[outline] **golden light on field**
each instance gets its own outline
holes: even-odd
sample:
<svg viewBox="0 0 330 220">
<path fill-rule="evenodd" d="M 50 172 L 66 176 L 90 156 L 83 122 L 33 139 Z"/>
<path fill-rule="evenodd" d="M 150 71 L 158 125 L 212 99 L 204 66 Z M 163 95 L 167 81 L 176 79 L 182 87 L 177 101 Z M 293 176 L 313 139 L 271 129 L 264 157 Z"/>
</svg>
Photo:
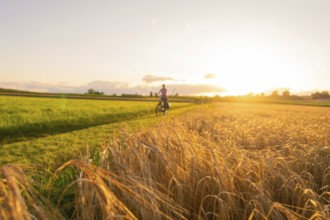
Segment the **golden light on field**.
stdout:
<svg viewBox="0 0 330 220">
<path fill-rule="evenodd" d="M 330 111 L 325 107 L 271 104 L 219 102 L 205 105 L 190 106 L 184 109 L 177 109 L 163 119 L 150 121 L 150 117 L 131 117 L 130 122 L 104 124 L 90 128 L 30 141 L 23 140 L 14 144 L 2 145 L 0 149 L 0 219 L 27 219 L 23 216 L 37 215 L 49 217 L 44 219 L 68 219 L 61 216 L 70 216 L 70 219 L 107 219 L 114 216 L 119 216 L 126 219 L 166 219 L 170 220 L 207 219 L 225 220 L 240 219 L 274 219 L 278 220 L 299 219 L 329 219 L 330 163 L 330 140 L 329 136 L 330 124 Z M 92 142 L 91 147 L 68 147 L 64 150 L 61 141 L 65 141 L 65 146 L 74 146 L 70 140 L 81 136 L 79 143 Z M 12 156 L 19 157 L 30 154 L 18 161 L 24 161 L 26 165 L 11 163 L 1 164 L 2 159 Z M 103 101 L 89 101 L 88 107 L 95 102 L 93 110 L 100 111 L 96 106 L 104 106 Z M 48 144 L 40 148 L 40 143 L 53 143 L 59 150 Z M 133 105 L 137 107 L 142 104 L 135 101 Z M 5 154 L 9 151 L 17 153 Z M 40 169 L 42 165 L 48 169 Z M 52 195 L 45 198 L 45 194 Z"/>
</svg>

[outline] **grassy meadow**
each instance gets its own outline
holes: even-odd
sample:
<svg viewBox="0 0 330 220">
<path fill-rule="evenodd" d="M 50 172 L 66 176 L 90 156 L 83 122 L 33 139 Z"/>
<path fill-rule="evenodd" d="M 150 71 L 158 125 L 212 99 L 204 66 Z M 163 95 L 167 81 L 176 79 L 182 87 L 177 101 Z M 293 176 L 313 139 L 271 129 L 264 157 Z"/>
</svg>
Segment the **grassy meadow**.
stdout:
<svg viewBox="0 0 330 220">
<path fill-rule="evenodd" d="M 61 134 L 53 134 L 49 137 L 36 138 L 32 135 L 28 137 L 37 139 L 20 142 L 20 136 L 14 136 L 15 143 L 11 143 L 10 132 L 1 147 L 14 148 L 27 143 L 35 149 L 42 148 L 42 154 L 47 153 L 47 143 L 59 139 L 70 142 L 72 138 L 89 136 L 85 143 L 100 141 L 99 150 L 92 152 L 88 149 L 75 150 L 70 156 L 59 154 L 59 158 L 64 157 L 66 162 L 43 168 L 34 163 L 4 164 L 0 167 L 0 219 L 275 219 L 330 219 L 330 109 L 323 107 L 268 104 L 230 103 L 218 103 L 194 106 L 171 111 L 168 116 L 156 118 L 146 113 L 145 117 L 133 119 L 124 123 L 109 121 L 91 124 L 92 127 Z M 77 124 L 97 118 L 101 115 L 111 114 L 109 109 L 112 103 L 118 114 L 122 112 L 135 112 L 131 108 L 148 112 L 148 107 L 134 107 L 134 103 L 127 102 L 109 103 L 100 100 L 101 106 L 81 100 L 81 108 L 76 107 L 79 100 L 67 100 L 66 105 L 75 110 L 70 119 Z M 50 119 L 45 113 L 40 120 L 41 125 L 53 121 L 67 121 L 70 117 L 63 120 L 55 113 Z M 13 127 L 16 123 L 7 118 L 1 127 Z M 39 109 L 55 109 L 63 99 L 50 107 L 40 105 Z M 20 120 L 31 120 L 28 114 Z M 50 149 L 56 155 L 58 148 Z M 34 145 L 39 138 L 43 141 Z M 2 109 L 7 105 L 1 102 Z M 72 101 L 78 102 L 68 105 Z"/>
<path fill-rule="evenodd" d="M 57 160 L 57 156 L 63 154 L 70 156 L 74 150 L 79 151 L 88 145 L 93 148 L 100 147 L 109 135 L 112 135 L 123 122 L 129 123 L 131 127 L 141 124 L 139 121 L 145 118 L 153 119 L 156 102 L 138 101 L 90 100 L 80 99 L 29 97 L 0 96 L 0 113 L 1 117 L 0 122 L 0 165 L 14 162 L 50 164 Z M 173 103 L 173 109 L 190 106 L 190 103 Z"/>
<path fill-rule="evenodd" d="M 154 113 L 155 102 L 118 101 L 112 101 L 68 99 L 64 98 L 60 99 L 56 98 L 11 97 L 2 96 L 0 99 L 0 112 L 1 116 L 0 125 L 0 133 L 2 134 L 0 138 L 0 144 L 5 144 L 61 133 L 68 132 L 109 123 L 124 121 L 148 114 Z M 175 105 L 183 105 L 179 103 Z"/>
</svg>

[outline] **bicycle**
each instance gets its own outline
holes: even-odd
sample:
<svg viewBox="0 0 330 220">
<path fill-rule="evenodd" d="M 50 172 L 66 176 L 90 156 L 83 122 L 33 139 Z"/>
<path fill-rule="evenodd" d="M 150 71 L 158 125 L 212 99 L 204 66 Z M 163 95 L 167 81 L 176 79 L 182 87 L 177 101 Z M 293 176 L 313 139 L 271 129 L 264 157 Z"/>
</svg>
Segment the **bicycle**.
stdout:
<svg viewBox="0 0 330 220">
<path fill-rule="evenodd" d="M 167 112 L 168 108 L 168 104 L 166 100 L 164 101 L 161 99 L 160 99 L 156 106 L 155 110 L 156 116 L 160 116 L 161 114 L 165 115 Z"/>
</svg>

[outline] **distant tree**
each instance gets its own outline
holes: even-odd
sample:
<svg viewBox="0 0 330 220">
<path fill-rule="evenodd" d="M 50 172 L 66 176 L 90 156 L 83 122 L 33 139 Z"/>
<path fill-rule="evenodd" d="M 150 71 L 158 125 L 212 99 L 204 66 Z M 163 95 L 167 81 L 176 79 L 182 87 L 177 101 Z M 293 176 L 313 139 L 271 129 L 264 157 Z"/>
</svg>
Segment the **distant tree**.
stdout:
<svg viewBox="0 0 330 220">
<path fill-rule="evenodd" d="M 151 91 L 149 96 L 152 97 L 153 97 L 153 92 Z"/>
<path fill-rule="evenodd" d="M 320 92 L 322 93 L 318 92 L 311 94 L 311 97 L 314 99 L 326 99 L 330 98 L 329 92 L 327 91 L 324 91 Z"/>
<path fill-rule="evenodd" d="M 92 89 L 88 89 L 87 93 L 84 94 L 95 95 L 104 95 L 104 93 L 102 92 L 97 91 L 91 88 Z"/>
<path fill-rule="evenodd" d="M 322 91 L 321 94 L 324 98 L 328 98 L 330 96 L 328 91 Z"/>
<path fill-rule="evenodd" d="M 321 97 L 321 93 L 319 92 L 315 92 L 317 93 L 312 93 L 311 96 L 313 99 L 317 99 Z"/>
<path fill-rule="evenodd" d="M 282 92 L 282 96 L 285 97 L 290 97 L 290 92 L 287 90 L 286 90 Z"/>
<path fill-rule="evenodd" d="M 94 94 L 95 90 L 93 89 L 88 89 L 87 95 L 88 94 Z"/>
<path fill-rule="evenodd" d="M 274 97 L 278 97 L 279 95 L 277 90 L 276 90 L 272 92 L 271 96 Z"/>
</svg>

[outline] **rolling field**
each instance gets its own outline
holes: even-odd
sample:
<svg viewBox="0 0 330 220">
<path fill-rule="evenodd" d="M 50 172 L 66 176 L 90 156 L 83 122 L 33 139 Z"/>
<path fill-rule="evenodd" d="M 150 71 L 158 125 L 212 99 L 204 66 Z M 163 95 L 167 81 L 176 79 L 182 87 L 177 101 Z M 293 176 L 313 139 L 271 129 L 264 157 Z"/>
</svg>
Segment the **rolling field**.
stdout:
<svg viewBox="0 0 330 220">
<path fill-rule="evenodd" d="M 0 96 L 0 165 L 15 162 L 25 162 L 29 163 L 32 161 L 40 163 L 48 162 L 53 162 L 56 158 L 58 154 L 68 154 L 72 149 L 81 148 L 85 148 L 87 144 L 91 146 L 102 145 L 106 137 L 113 133 L 120 123 L 132 121 L 132 124 L 140 123 L 138 119 L 142 119 L 146 117 L 154 117 L 155 102 L 139 101 L 88 100 L 59 98 L 25 97 Z M 190 106 L 190 103 L 173 103 L 173 109 Z"/>
<path fill-rule="evenodd" d="M 0 125 L 0 144 L 11 143 L 34 138 L 46 136 L 54 134 L 67 132 L 99 125 L 128 120 L 148 114 L 154 113 L 155 102 L 118 101 L 83 100 L 50 98 L 10 97 L 2 96 L 0 99 L 0 112 L 1 116 Z M 175 105 L 188 105 L 179 103 Z"/>
<path fill-rule="evenodd" d="M 0 173 L 0 219 L 86 219 L 279 219 L 330 219 L 330 108 L 318 107 L 266 104 L 248 104 L 222 103 L 197 106 L 165 117 L 139 119 L 140 126 L 133 129 L 129 123 L 120 124 L 118 132 L 98 139 L 99 132 L 104 134 L 105 124 L 99 125 L 104 128 L 94 133 L 89 128 L 82 131 L 84 136 L 90 133 L 89 140 L 93 143 L 93 138 L 106 141 L 101 143 L 99 152 L 79 151 L 67 162 L 47 170 L 36 170 L 37 166 L 11 165 L 2 165 Z M 70 141 L 72 134 L 64 139 Z M 47 146 L 43 146 L 43 151 L 47 152 Z M 10 143 L 18 146 L 20 142 Z"/>
</svg>

